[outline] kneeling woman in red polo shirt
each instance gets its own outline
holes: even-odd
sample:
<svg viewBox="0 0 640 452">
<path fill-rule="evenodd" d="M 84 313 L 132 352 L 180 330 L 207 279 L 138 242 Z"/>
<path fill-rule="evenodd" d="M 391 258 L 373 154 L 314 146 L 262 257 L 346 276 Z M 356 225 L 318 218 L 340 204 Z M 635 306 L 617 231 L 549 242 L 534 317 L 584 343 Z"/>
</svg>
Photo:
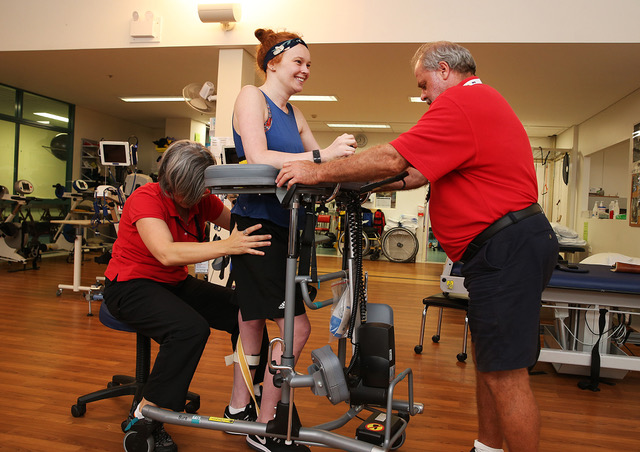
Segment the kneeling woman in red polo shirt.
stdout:
<svg viewBox="0 0 640 452">
<path fill-rule="evenodd" d="M 208 242 L 204 236 L 206 222 L 211 222 L 228 230 L 230 226 L 230 212 L 218 198 L 205 189 L 204 170 L 215 162 L 209 151 L 198 143 L 182 140 L 175 142 L 165 151 L 159 164 L 158 183 L 149 183 L 139 188 L 127 199 L 122 212 L 117 239 L 113 246 L 111 259 L 106 272 L 105 302 L 112 315 L 160 344 L 159 351 L 144 391 L 143 398 L 131 419 L 130 425 L 140 421 L 151 424 L 150 420 L 143 418 L 140 409 L 149 404 L 177 411 L 184 410 L 188 389 L 212 328 L 237 334 L 238 326 L 238 310 L 232 290 L 189 276 L 187 265 L 227 255 L 247 254 L 264 255 L 260 248 L 270 245 L 270 235 L 250 235 L 262 225 L 252 226 L 243 231 L 233 230 L 227 240 Z M 240 372 L 236 369 L 230 407 L 243 408 L 248 398 Z M 153 427 L 156 451 L 171 452 L 178 449 L 162 426 Z"/>
</svg>

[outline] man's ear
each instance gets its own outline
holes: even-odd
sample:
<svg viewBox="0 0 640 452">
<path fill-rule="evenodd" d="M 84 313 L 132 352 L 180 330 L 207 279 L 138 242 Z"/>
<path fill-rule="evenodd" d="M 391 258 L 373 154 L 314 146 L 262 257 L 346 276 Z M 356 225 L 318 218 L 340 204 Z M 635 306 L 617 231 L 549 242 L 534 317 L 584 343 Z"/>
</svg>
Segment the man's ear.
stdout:
<svg viewBox="0 0 640 452">
<path fill-rule="evenodd" d="M 447 80 L 449 77 L 451 73 L 451 69 L 447 62 L 443 62 L 445 61 L 440 61 L 438 64 L 438 72 L 443 80 Z"/>
</svg>

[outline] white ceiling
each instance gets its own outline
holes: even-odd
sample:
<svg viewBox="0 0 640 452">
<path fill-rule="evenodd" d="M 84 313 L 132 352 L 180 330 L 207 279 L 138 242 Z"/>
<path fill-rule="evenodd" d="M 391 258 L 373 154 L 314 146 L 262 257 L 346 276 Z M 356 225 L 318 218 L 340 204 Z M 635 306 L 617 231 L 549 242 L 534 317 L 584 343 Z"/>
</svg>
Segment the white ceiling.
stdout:
<svg viewBox="0 0 640 452">
<path fill-rule="evenodd" d="M 149 127 L 164 129 L 165 118 L 190 118 L 207 123 L 209 118 L 182 103 L 135 104 L 122 102 L 118 97 L 138 95 L 180 95 L 184 86 L 193 82 L 216 81 L 219 47 L 194 47 L 0 52 L 0 82 L 9 85 Z M 475 57 L 481 79 L 499 90 L 511 104 L 532 137 L 548 137 L 583 122 L 640 88 L 640 44 L 473 44 L 466 45 Z M 396 134 L 407 130 L 428 107 L 423 103 L 410 103 L 407 97 L 419 95 L 409 62 L 419 44 L 311 44 L 312 72 L 303 94 L 330 94 L 338 97 L 338 103 L 298 103 L 314 131 L 328 131 L 327 122 L 381 122 L 390 124 Z M 245 47 L 252 54 L 255 48 Z"/>
</svg>

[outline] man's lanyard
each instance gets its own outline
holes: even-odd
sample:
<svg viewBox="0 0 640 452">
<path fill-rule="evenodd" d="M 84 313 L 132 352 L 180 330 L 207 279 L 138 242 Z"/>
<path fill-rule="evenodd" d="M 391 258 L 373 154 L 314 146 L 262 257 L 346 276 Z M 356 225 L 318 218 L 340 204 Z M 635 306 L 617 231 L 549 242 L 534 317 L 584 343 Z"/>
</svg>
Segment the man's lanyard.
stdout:
<svg viewBox="0 0 640 452">
<path fill-rule="evenodd" d="M 479 78 L 475 78 L 471 80 L 470 80 L 463 84 L 463 86 L 472 86 L 478 84 L 482 84 L 482 82 Z"/>
</svg>

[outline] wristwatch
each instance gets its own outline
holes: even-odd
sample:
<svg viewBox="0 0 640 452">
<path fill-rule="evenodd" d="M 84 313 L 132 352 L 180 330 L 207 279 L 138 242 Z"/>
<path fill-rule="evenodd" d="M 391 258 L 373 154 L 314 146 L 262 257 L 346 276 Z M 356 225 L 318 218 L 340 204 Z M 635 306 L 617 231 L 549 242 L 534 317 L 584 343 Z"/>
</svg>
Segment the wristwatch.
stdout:
<svg viewBox="0 0 640 452">
<path fill-rule="evenodd" d="M 322 162 L 320 154 L 320 150 L 316 149 L 312 151 L 313 157 L 313 161 L 318 164 Z"/>
</svg>

